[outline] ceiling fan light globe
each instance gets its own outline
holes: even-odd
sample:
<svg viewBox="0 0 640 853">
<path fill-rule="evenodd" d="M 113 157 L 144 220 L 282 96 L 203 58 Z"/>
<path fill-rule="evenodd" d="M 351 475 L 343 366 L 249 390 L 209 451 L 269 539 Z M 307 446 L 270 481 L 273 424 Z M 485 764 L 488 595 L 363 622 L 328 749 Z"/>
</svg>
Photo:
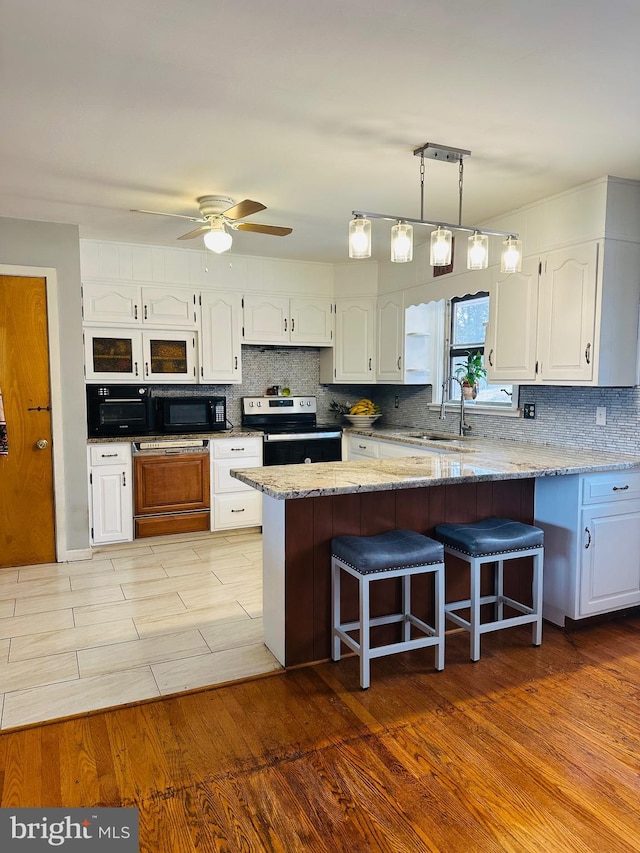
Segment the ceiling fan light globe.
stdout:
<svg viewBox="0 0 640 853">
<path fill-rule="evenodd" d="M 212 229 L 204 234 L 204 241 L 206 248 L 215 253 L 220 254 L 230 249 L 233 241 L 232 236 L 223 228 L 219 229 Z"/>
</svg>

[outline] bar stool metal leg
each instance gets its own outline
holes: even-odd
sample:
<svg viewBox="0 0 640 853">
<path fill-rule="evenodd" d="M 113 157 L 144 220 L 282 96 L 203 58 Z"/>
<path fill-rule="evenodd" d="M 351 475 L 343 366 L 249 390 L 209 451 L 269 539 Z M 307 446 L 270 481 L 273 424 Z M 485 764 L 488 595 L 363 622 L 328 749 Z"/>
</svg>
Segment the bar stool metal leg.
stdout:
<svg viewBox="0 0 640 853">
<path fill-rule="evenodd" d="M 360 601 L 359 615 L 360 621 L 360 684 L 363 689 L 370 687 L 370 616 L 369 593 L 369 583 L 368 578 L 360 577 L 359 581 L 360 593 L 359 597 Z"/>
<path fill-rule="evenodd" d="M 341 574 L 340 569 L 335 560 L 332 560 L 331 568 L 332 578 L 332 630 L 341 624 L 341 608 L 340 604 L 341 598 Z M 341 659 L 341 643 L 340 638 L 333 630 L 332 645 L 332 661 L 338 661 Z"/>
</svg>

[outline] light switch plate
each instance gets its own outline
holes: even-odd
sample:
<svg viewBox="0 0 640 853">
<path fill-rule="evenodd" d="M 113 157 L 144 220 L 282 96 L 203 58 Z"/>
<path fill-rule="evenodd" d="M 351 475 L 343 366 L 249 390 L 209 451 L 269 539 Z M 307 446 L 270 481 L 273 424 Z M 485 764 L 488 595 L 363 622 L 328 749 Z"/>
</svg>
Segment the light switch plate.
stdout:
<svg viewBox="0 0 640 853">
<path fill-rule="evenodd" d="M 596 425 L 602 426 L 606 425 L 606 407 L 596 407 Z"/>
</svg>

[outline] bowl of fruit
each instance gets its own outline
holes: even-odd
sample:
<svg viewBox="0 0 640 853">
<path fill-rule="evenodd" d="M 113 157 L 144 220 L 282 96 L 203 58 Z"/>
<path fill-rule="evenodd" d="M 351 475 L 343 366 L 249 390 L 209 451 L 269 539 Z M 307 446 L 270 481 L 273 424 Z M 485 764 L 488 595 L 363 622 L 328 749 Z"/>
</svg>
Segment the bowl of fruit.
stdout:
<svg viewBox="0 0 640 853">
<path fill-rule="evenodd" d="M 370 400 L 365 398 L 360 400 L 350 408 L 349 412 L 344 415 L 347 420 L 355 427 L 370 427 L 382 414 L 379 406 L 374 403 Z"/>
</svg>

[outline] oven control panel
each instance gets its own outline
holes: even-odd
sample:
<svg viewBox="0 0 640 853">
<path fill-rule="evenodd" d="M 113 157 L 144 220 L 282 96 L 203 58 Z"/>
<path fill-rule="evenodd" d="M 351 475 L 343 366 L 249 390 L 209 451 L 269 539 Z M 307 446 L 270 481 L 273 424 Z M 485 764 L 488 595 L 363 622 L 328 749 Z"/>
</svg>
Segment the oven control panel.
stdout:
<svg viewBox="0 0 640 853">
<path fill-rule="evenodd" d="M 242 397 L 242 415 L 283 415 L 299 413 L 310 414 L 315 414 L 317 409 L 316 396 L 266 396 L 262 397 Z"/>
</svg>

